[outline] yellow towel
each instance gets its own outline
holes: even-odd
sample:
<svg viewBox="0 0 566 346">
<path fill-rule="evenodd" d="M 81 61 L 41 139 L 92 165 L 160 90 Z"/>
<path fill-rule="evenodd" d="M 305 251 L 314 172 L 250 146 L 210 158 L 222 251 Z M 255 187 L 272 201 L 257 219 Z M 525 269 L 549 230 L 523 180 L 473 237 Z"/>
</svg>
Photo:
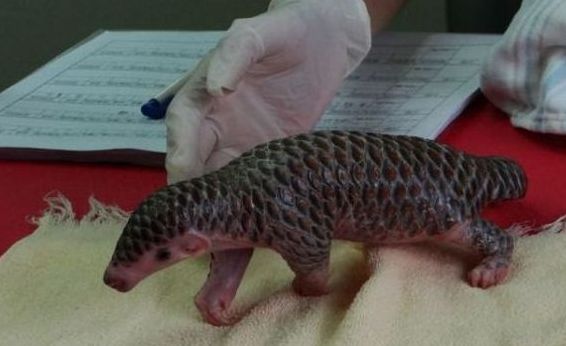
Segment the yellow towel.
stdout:
<svg viewBox="0 0 566 346">
<path fill-rule="evenodd" d="M 203 323 L 193 304 L 193 297 L 204 281 L 208 269 L 207 259 L 182 262 L 147 279 L 128 294 L 117 293 L 102 284 L 102 274 L 125 220 L 125 214 L 117 209 L 105 207 L 94 201 L 92 212 L 80 221 L 74 220 L 69 203 L 60 198 L 51 201 L 51 208 L 38 222 L 38 230 L 12 247 L 0 260 L 0 345 L 7 345 L 364 345 L 566 345 L 566 235 L 551 233 L 521 239 L 517 245 L 512 275 L 506 284 L 487 290 L 471 288 L 462 280 L 470 261 L 456 251 L 421 245 L 382 247 L 379 251 L 380 262 L 375 273 L 366 281 L 364 260 L 359 247 L 344 243 L 335 243 L 332 255 L 332 294 L 321 298 L 299 298 L 288 288 L 293 275 L 277 254 L 267 250 L 256 251 L 235 301 L 237 307 L 255 306 L 245 318 L 235 326 L 219 328 Z"/>
</svg>

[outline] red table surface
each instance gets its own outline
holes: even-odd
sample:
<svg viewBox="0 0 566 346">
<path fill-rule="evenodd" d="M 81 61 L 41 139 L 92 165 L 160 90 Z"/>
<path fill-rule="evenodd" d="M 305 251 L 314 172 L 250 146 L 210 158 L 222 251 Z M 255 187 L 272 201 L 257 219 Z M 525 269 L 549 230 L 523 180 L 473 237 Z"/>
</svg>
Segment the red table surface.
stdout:
<svg viewBox="0 0 566 346">
<path fill-rule="evenodd" d="M 88 211 L 88 197 L 93 196 L 104 203 L 118 206 L 126 210 L 132 210 L 146 195 L 165 184 L 165 173 L 163 169 L 111 164 L 84 164 L 61 162 L 0 161 L 0 179 L 2 187 L 0 197 L 0 255 L 15 242 L 32 232 L 35 226 L 28 221 L 30 216 L 39 216 L 46 207 L 43 197 L 54 191 L 60 192 L 71 200 L 76 213 L 79 217 Z M 529 189 L 526 197 L 519 201 L 506 202 L 489 208 L 485 213 L 487 217 L 503 226 L 518 222 L 526 222 L 535 225 L 551 222 L 566 212 L 566 136 L 557 136 L 537 134 L 511 127 L 507 117 L 481 96 L 473 102 L 456 121 L 449 126 L 440 137 L 439 141 L 474 154 L 485 155 L 505 155 L 518 161 L 526 170 L 529 180 Z"/>
</svg>

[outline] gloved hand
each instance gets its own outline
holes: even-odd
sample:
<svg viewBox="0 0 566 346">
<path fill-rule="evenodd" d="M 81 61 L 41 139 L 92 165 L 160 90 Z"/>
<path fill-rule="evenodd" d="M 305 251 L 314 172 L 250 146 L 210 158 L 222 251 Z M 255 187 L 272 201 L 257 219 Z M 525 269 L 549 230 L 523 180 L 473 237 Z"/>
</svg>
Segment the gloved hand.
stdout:
<svg viewBox="0 0 566 346">
<path fill-rule="evenodd" d="M 481 89 L 490 101 L 510 115 L 513 125 L 535 131 L 566 134 L 566 2 L 562 0 L 523 0 L 521 7 L 500 42 L 489 56 L 484 65 L 481 78 Z"/>
<path fill-rule="evenodd" d="M 368 52 L 371 45 L 370 20 L 363 0 L 273 0 L 266 13 L 249 19 L 236 20 L 218 45 L 195 68 L 188 81 L 171 102 L 166 115 L 167 141 L 166 167 L 169 183 L 194 177 L 219 168 L 253 146 L 273 139 L 308 131 L 314 127 L 346 76 L 355 69 Z"/>
</svg>

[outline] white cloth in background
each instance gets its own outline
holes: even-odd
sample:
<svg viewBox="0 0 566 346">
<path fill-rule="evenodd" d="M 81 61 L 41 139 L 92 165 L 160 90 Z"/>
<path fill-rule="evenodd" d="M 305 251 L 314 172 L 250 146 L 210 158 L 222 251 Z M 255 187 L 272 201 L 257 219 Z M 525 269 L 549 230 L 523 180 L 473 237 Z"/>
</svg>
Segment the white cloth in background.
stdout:
<svg viewBox="0 0 566 346">
<path fill-rule="evenodd" d="M 482 73 L 481 88 L 488 99 L 497 106 L 510 115 L 513 125 L 534 131 L 562 134 L 566 134 L 566 0 L 523 0 L 522 5 L 500 42 L 486 61 Z"/>
</svg>

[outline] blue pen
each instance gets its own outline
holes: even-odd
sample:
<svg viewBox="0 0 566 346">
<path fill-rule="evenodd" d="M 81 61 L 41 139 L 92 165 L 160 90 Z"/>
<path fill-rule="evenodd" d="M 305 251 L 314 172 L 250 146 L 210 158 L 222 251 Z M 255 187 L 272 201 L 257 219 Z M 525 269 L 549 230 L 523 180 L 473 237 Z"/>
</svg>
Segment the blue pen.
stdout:
<svg viewBox="0 0 566 346">
<path fill-rule="evenodd" d="M 168 107 L 171 101 L 175 95 L 187 81 L 192 71 L 189 71 L 182 76 L 176 80 L 162 91 L 141 106 L 141 113 L 146 116 L 152 119 L 160 119 L 164 118 Z"/>
</svg>

